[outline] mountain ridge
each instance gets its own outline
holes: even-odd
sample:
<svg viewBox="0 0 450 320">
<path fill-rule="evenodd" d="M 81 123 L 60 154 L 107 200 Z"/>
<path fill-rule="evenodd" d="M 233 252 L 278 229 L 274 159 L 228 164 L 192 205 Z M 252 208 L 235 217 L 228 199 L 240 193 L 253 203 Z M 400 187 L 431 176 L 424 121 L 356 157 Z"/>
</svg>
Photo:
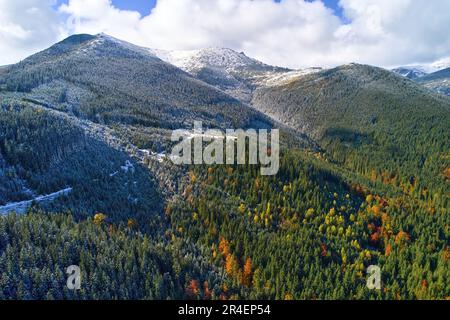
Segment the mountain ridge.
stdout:
<svg viewBox="0 0 450 320">
<path fill-rule="evenodd" d="M 147 50 L 105 35 L 71 37 L 46 50 L 0 72 L 0 216 L 0 221 L 0 299 L 131 299 L 248 300 L 443 299 L 447 296 L 450 215 L 448 209 L 450 99 L 385 69 L 352 63 L 328 70 L 315 69 L 274 72 L 237 53 L 225 51 L 238 58 L 226 60 L 220 54 L 191 74 L 157 57 Z M 203 128 L 280 128 L 279 170 L 275 176 L 262 176 L 259 165 L 210 165 L 176 166 L 168 155 L 175 142 L 169 141 L 173 129 L 192 128 L 193 120 L 203 120 Z M 366 269 L 377 264 L 383 271 L 383 290 L 367 290 Z M 67 290 L 66 266 L 77 264 L 82 271 L 82 290 Z M 40 195 L 50 195 L 49 203 L 34 201 Z"/>
<path fill-rule="evenodd" d="M 407 166 L 411 172 L 421 172 L 425 176 L 430 169 L 437 177 L 444 166 L 439 152 L 444 152 L 448 139 L 446 124 L 450 120 L 450 100 L 446 97 L 433 92 L 414 82 L 381 68 L 364 65 L 350 64 L 305 76 L 291 82 L 271 87 L 262 87 L 256 90 L 252 103 L 255 108 L 277 120 L 306 134 L 315 141 L 337 161 L 343 164 L 348 164 L 352 170 L 365 167 L 396 166 L 392 163 L 401 163 L 402 174 L 407 174 Z M 435 163 L 425 170 L 421 161 L 410 161 L 419 157 Z M 431 144 L 418 146 L 419 140 L 427 136 Z M 411 150 L 410 146 L 417 146 Z"/>
<path fill-rule="evenodd" d="M 228 48 L 212 47 L 196 50 L 179 51 L 149 50 L 154 54 L 163 60 L 178 67 L 199 79 L 218 88 L 223 91 L 246 103 L 250 102 L 252 93 L 256 86 L 265 79 L 293 70 L 285 68 L 271 66 L 247 56 L 242 52 L 237 52 Z"/>
<path fill-rule="evenodd" d="M 71 106 L 76 106 L 73 111 L 86 117 L 103 121 L 118 120 L 123 117 L 125 121 L 139 122 L 138 114 L 145 112 L 147 120 L 152 119 L 153 125 L 168 127 L 186 126 L 188 119 L 197 114 L 196 118 L 201 119 L 210 124 L 221 124 L 216 118 L 218 114 L 222 114 L 227 127 L 240 122 L 242 127 L 252 117 L 259 117 L 253 111 L 243 107 L 241 102 L 218 89 L 161 60 L 147 51 L 148 50 L 108 36 L 101 34 L 96 36 L 86 35 L 74 35 L 43 51 L 31 56 L 19 63 L 7 68 L 0 79 L 0 88 L 8 91 L 31 92 L 39 96 L 41 92 L 48 96 L 47 91 L 66 91 L 67 99 L 73 102 Z M 111 112 L 103 109 L 112 104 L 117 105 Z M 101 100 L 106 100 L 102 105 L 97 104 Z M 57 105 L 58 101 L 49 101 Z"/>
<path fill-rule="evenodd" d="M 442 70 L 432 73 L 416 79 L 417 82 L 432 90 L 448 96 L 450 96 L 450 67 Z"/>
</svg>

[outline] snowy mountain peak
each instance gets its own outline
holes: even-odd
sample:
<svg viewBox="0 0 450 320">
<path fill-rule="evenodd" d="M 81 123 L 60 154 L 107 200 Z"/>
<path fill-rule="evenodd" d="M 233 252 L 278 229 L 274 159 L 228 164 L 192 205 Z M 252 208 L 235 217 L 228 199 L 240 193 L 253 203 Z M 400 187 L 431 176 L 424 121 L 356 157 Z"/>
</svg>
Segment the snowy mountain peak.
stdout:
<svg viewBox="0 0 450 320">
<path fill-rule="evenodd" d="M 111 42 L 119 44 L 130 44 L 122 40 L 116 38 L 105 33 L 100 33 L 96 35 L 95 36 L 95 40 L 93 41 L 104 42 Z"/>
<path fill-rule="evenodd" d="M 152 50 L 150 51 L 161 59 L 174 65 L 188 72 L 190 72 L 207 67 L 208 68 L 220 69 L 226 72 L 235 72 L 250 69 L 273 69 L 274 67 L 269 66 L 257 60 L 250 58 L 243 53 L 239 53 L 229 48 L 212 47 L 196 50 L 164 51 L 166 50 Z"/>
<path fill-rule="evenodd" d="M 170 51 L 149 49 L 150 53 L 155 55 L 161 59 L 181 69 L 195 77 L 215 87 L 244 102 L 249 103 L 251 99 L 254 88 L 267 78 L 290 71 L 289 69 L 274 67 L 263 63 L 247 56 L 242 52 L 240 53 L 228 48 L 213 47 L 196 50 Z"/>
<path fill-rule="evenodd" d="M 446 69 L 450 67 L 450 56 L 439 60 L 432 63 L 422 64 L 417 64 L 399 67 L 392 70 L 394 72 L 398 74 L 413 80 L 423 77 L 429 74 L 434 73 Z"/>
<path fill-rule="evenodd" d="M 89 42 L 92 48 L 97 48 L 103 46 L 117 46 L 121 48 L 126 49 L 145 56 L 149 57 L 157 58 L 157 56 L 151 52 L 148 48 L 142 47 L 116 38 L 105 33 L 100 33 L 95 35 L 93 40 Z"/>
<path fill-rule="evenodd" d="M 423 68 L 417 67 L 401 67 L 399 68 L 393 69 L 392 71 L 402 76 L 412 80 L 422 77 L 428 74 Z"/>
</svg>

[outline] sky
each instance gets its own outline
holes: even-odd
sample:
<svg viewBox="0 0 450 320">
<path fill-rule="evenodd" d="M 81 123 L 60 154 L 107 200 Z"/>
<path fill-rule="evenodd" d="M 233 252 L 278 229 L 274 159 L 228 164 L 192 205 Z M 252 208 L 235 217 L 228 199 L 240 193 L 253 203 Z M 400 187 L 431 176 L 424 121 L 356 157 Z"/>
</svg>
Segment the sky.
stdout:
<svg viewBox="0 0 450 320">
<path fill-rule="evenodd" d="M 137 11 L 143 16 L 147 16 L 156 5 L 156 0 L 112 0 L 111 2 L 116 8 L 124 10 L 132 10 Z M 343 13 L 342 9 L 339 5 L 339 0 L 323 0 L 324 5 L 335 11 L 336 15 L 343 17 Z M 69 0 L 57 0 L 55 7 L 56 7 L 62 4 L 67 4 Z M 280 4 L 281 0 L 274 0 L 276 2 Z M 311 2 L 314 0 L 307 0 Z"/>
<path fill-rule="evenodd" d="M 293 68 L 301 68 L 315 66 L 329 67 L 352 62 L 364 63 L 384 67 L 430 63 L 450 56 L 450 1 L 444 0 L 217 0 L 0 0 L 0 65 L 15 63 L 34 53 L 44 49 L 72 34 L 81 33 L 95 34 L 103 32 L 120 39 L 139 45 L 154 48 L 172 50 L 189 50 L 207 47 L 228 47 L 269 64 Z"/>
<path fill-rule="evenodd" d="M 137 11 L 143 16 L 147 16 L 156 5 L 156 0 L 112 0 L 111 2 L 113 6 L 114 6 L 119 9 L 124 10 Z M 53 6 L 56 8 L 62 4 L 66 4 L 70 1 L 68 0 L 57 0 L 55 5 Z"/>
</svg>

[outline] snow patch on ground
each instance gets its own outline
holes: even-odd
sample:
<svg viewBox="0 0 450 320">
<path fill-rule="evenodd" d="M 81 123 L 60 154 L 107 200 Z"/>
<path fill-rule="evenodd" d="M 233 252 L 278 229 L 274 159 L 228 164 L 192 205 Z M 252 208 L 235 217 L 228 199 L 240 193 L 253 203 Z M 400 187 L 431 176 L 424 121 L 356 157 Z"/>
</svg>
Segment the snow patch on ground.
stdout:
<svg viewBox="0 0 450 320">
<path fill-rule="evenodd" d="M 23 214 L 26 212 L 33 202 L 40 203 L 44 203 L 53 201 L 59 197 L 67 195 L 71 193 L 73 189 L 71 188 L 67 188 L 60 191 L 47 195 L 38 196 L 32 200 L 25 201 L 14 203 L 7 204 L 4 206 L 0 207 L 0 216 L 5 215 L 12 212 L 16 212 L 18 214 Z"/>
<path fill-rule="evenodd" d="M 108 176 L 113 177 L 115 176 L 120 172 L 116 171 L 112 173 Z"/>
<path fill-rule="evenodd" d="M 309 68 L 305 69 L 299 70 L 283 73 L 284 74 L 277 74 L 262 81 L 261 84 L 267 86 L 277 86 L 284 85 L 297 80 L 304 76 L 315 73 L 317 73 L 324 70 L 321 68 Z"/>
<path fill-rule="evenodd" d="M 150 150 L 144 149 L 139 149 L 138 152 L 143 158 L 146 157 L 156 161 L 160 163 L 163 163 L 165 159 L 169 158 L 168 157 L 164 152 L 162 153 L 157 153 Z"/>
<path fill-rule="evenodd" d="M 133 171 L 134 169 L 134 167 L 132 163 L 128 160 L 127 160 L 124 166 L 121 166 L 121 169 L 126 173 L 130 172 L 128 171 Z"/>
</svg>

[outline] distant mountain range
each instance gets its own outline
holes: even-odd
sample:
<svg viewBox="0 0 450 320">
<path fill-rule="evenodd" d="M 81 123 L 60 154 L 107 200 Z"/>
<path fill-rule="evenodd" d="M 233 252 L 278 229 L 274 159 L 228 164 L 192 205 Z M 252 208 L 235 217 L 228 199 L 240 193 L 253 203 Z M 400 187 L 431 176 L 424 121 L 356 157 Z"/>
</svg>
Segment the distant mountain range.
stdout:
<svg viewBox="0 0 450 320">
<path fill-rule="evenodd" d="M 443 94 L 450 96 L 450 67 L 442 70 L 426 75 L 415 80 L 419 83 L 430 89 Z"/>
<path fill-rule="evenodd" d="M 404 66 L 400 66 L 392 70 L 397 70 L 401 71 L 408 70 L 413 71 L 417 71 L 420 73 L 430 74 L 444 69 L 450 68 L 450 57 L 448 58 L 441 59 L 431 63 L 421 64 L 415 64 Z"/>
<path fill-rule="evenodd" d="M 417 82 L 434 91 L 438 92 L 445 95 L 450 95 L 450 59 L 444 59 L 438 61 L 434 63 L 423 65 L 417 65 L 401 67 L 396 68 L 391 71 Z"/>
<path fill-rule="evenodd" d="M 414 67 L 400 67 L 392 70 L 394 72 L 400 75 L 409 79 L 414 80 L 422 77 L 428 74 L 428 73 L 423 71 L 423 69 Z"/>
</svg>

